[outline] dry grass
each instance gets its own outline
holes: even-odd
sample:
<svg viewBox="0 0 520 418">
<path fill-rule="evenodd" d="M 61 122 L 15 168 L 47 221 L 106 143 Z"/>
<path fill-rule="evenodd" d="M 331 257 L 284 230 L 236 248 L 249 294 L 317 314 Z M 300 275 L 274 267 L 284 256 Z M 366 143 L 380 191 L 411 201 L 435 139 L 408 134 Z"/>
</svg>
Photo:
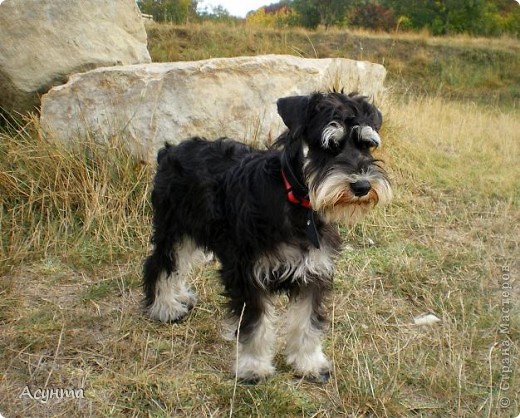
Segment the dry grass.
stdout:
<svg viewBox="0 0 520 418">
<path fill-rule="evenodd" d="M 520 412 L 519 344 L 520 317 L 517 309 L 510 317 L 508 333 L 500 333 L 502 319 L 501 266 L 511 268 L 512 303 L 519 300 L 520 168 L 518 164 L 520 120 L 518 113 L 431 98 L 400 101 L 388 98 L 382 106 L 386 119 L 382 157 L 392 172 L 396 200 L 354 228 L 342 231 L 347 244 L 338 262 L 331 326 L 324 346 L 334 365 L 334 376 L 328 384 L 316 385 L 294 379 L 280 354 L 276 359 L 278 374 L 264 385 L 235 387 L 230 370 L 235 344 L 222 338 L 222 299 L 213 263 L 194 275 L 200 303 L 183 324 L 171 325 L 148 321 L 139 311 L 141 260 L 146 253 L 150 218 L 148 203 L 150 169 L 127 155 L 117 142 L 104 146 L 87 143 L 70 150 L 37 135 L 37 121 L 2 131 L 0 142 L 0 221 L 2 230 L 0 300 L 0 412 L 9 417 L 52 416 L 172 416 L 215 417 L 286 416 L 327 417 L 505 417 Z M 85 399 L 52 399 L 45 403 L 19 397 L 26 385 L 33 388 L 85 388 Z M 413 318 L 423 313 L 435 313 L 443 322 L 424 327 L 414 326 Z M 515 370 L 511 375 L 501 370 L 507 358 Z M 500 399 L 510 399 L 510 408 L 500 409 Z M 508 353 L 501 350 L 506 342 L 511 344 Z M 504 379 L 509 379 L 510 390 L 504 390 Z"/>
<path fill-rule="evenodd" d="M 147 231 L 142 224 L 142 217 L 148 208 L 147 189 L 151 169 L 135 159 L 120 145 L 121 138 L 111 138 L 109 144 L 101 145 L 85 140 L 73 147 L 63 147 L 39 135 L 39 121 L 35 118 L 29 118 L 16 126 L 10 125 L 0 133 L 0 208 L 0 220 L 3 232 L 0 250 L 0 272 L 12 268 L 21 260 L 33 259 L 57 253 L 64 257 L 79 257 L 89 264 L 111 260 L 133 248 L 136 238 L 142 240 Z"/>
</svg>

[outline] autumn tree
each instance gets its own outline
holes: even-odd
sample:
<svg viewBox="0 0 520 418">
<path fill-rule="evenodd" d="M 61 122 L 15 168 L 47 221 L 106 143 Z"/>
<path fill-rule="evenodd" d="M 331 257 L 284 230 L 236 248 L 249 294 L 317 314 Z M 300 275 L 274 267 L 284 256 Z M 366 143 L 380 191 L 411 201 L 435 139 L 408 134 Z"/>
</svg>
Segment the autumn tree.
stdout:
<svg viewBox="0 0 520 418">
<path fill-rule="evenodd" d="M 341 23 L 345 17 L 347 8 L 351 2 L 347 0 L 294 0 L 290 3 L 299 16 L 299 21 L 302 26 L 314 29 L 320 24 L 324 25 L 326 28 L 332 25 Z"/>
<path fill-rule="evenodd" d="M 353 7 L 348 16 L 348 22 L 350 26 L 361 27 L 376 30 L 390 31 L 396 28 L 396 22 L 393 10 L 374 3 L 368 3 Z"/>
<path fill-rule="evenodd" d="M 255 11 L 248 13 L 246 17 L 246 22 L 248 25 L 278 28 L 298 25 L 298 18 L 295 11 L 288 6 L 286 2 L 281 2 L 262 7 Z"/>
</svg>

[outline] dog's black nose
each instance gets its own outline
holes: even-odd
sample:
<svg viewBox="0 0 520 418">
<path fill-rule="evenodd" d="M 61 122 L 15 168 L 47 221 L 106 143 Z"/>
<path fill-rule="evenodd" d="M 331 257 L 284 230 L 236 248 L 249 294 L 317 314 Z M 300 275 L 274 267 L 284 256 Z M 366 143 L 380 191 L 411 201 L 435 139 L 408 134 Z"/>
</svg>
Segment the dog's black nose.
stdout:
<svg viewBox="0 0 520 418">
<path fill-rule="evenodd" d="M 371 185 L 369 181 L 365 180 L 360 180 L 358 181 L 350 184 L 351 189 L 355 196 L 358 197 L 364 196 L 370 191 L 371 187 Z"/>
</svg>

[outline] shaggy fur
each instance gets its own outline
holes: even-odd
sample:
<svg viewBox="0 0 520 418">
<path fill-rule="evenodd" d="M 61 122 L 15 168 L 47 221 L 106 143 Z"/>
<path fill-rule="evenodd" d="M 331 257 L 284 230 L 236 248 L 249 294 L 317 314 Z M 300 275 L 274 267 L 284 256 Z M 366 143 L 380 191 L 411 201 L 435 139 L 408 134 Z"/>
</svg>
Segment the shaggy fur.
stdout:
<svg viewBox="0 0 520 418">
<path fill-rule="evenodd" d="M 210 141 L 200 138 L 191 138 L 175 146 L 167 144 L 158 152 L 158 165 L 152 194 L 154 251 L 145 261 L 143 282 L 146 308 L 152 318 L 162 321 L 179 321 L 194 305 L 197 299 L 185 280 L 193 263 L 200 259 L 201 250 L 215 254 L 221 265 L 220 272 L 229 311 L 239 329 L 239 345 L 236 374 L 242 380 L 254 382 L 272 375 L 276 336 L 274 312 L 270 299 L 274 293 L 287 292 L 290 303 L 285 321 L 287 363 L 293 367 L 297 375 L 320 381 L 326 380 L 330 373 L 329 363 L 322 350 L 322 334 L 326 321 L 324 301 L 332 288 L 334 260 L 341 242 L 335 222 L 353 222 L 375 205 L 391 200 L 391 188 L 384 171 L 370 152 L 382 143 L 378 132 L 382 122 L 381 112 L 364 97 L 333 92 L 283 98 L 278 101 L 278 111 L 288 129 L 269 150 L 258 150 L 226 138 Z"/>
</svg>

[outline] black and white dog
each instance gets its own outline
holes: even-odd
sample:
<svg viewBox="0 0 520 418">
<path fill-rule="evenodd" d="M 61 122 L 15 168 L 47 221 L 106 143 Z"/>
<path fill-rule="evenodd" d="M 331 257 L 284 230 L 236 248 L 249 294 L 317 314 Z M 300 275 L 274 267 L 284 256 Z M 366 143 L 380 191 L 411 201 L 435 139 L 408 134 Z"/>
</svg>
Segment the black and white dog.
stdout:
<svg viewBox="0 0 520 418">
<path fill-rule="evenodd" d="M 158 152 L 158 166 L 152 194 L 154 251 L 145 261 L 143 282 L 147 312 L 152 318 L 162 321 L 179 321 L 195 305 L 196 297 L 187 284 L 186 279 L 194 261 L 200 258 L 201 250 L 214 253 L 221 263 L 220 274 L 227 298 L 229 311 L 235 321 L 239 343 L 236 374 L 240 380 L 255 382 L 274 373 L 273 361 L 276 338 L 274 310 L 270 297 L 280 292 L 287 292 L 290 303 L 285 317 L 286 359 L 297 375 L 318 381 L 326 381 L 330 373 L 329 362 L 322 350 L 322 332 L 326 322 L 324 302 L 332 287 L 334 260 L 340 246 L 340 238 L 335 222 L 353 222 L 378 203 L 390 201 L 392 193 L 386 174 L 370 151 L 382 144 L 378 132 L 382 123 L 382 114 L 364 96 L 333 92 L 282 98 L 277 101 L 278 111 L 288 129 L 269 150 L 257 150 L 227 138 L 211 141 L 193 137 L 175 146 L 167 144 Z"/>
</svg>

